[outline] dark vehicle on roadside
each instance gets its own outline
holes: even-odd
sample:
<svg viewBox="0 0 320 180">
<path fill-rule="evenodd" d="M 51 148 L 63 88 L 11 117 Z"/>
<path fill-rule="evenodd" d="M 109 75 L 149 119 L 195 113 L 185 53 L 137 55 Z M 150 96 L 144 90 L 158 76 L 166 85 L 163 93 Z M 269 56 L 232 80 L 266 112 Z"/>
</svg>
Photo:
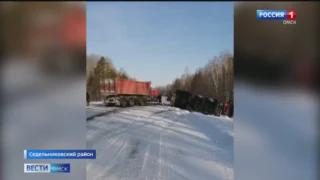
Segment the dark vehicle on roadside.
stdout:
<svg viewBox="0 0 320 180">
<path fill-rule="evenodd" d="M 218 116 L 220 116 L 219 105 L 218 101 L 217 99 L 209 98 L 204 98 L 203 105 L 203 113 L 206 114 Z"/>
<path fill-rule="evenodd" d="M 186 91 L 181 90 L 177 89 L 175 93 L 174 99 L 174 103 L 173 106 L 181 109 L 185 109 L 189 108 L 190 105 L 189 100 L 192 95 L 192 94 Z"/>
<path fill-rule="evenodd" d="M 190 111 L 202 112 L 201 113 L 204 111 L 203 106 L 204 98 L 200 95 L 193 95 L 189 98 L 188 103 L 187 110 Z"/>
<path fill-rule="evenodd" d="M 223 109 L 223 103 L 220 105 L 218 100 L 213 98 L 202 97 L 201 95 L 194 95 L 186 91 L 181 90 L 177 89 L 175 94 L 174 97 L 174 107 L 191 111 L 199 112 L 204 114 L 208 114 L 218 116 L 220 116 L 221 112 Z"/>
</svg>

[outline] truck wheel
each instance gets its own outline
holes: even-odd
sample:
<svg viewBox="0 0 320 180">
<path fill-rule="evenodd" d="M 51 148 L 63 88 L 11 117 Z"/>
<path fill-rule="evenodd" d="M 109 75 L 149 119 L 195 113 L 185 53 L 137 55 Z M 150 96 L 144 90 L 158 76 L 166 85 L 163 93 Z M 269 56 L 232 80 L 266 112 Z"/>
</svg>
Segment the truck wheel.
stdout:
<svg viewBox="0 0 320 180">
<path fill-rule="evenodd" d="M 139 105 L 139 100 L 138 99 L 134 99 L 134 105 Z"/>
<path fill-rule="evenodd" d="M 123 98 L 123 99 L 120 100 L 120 107 L 126 107 L 127 105 L 127 100 Z"/>
<path fill-rule="evenodd" d="M 135 104 L 134 99 L 132 98 L 130 99 L 129 100 L 129 106 L 134 106 Z"/>
<path fill-rule="evenodd" d="M 124 107 L 126 107 L 130 104 L 129 103 L 127 99 L 124 99 Z"/>
</svg>

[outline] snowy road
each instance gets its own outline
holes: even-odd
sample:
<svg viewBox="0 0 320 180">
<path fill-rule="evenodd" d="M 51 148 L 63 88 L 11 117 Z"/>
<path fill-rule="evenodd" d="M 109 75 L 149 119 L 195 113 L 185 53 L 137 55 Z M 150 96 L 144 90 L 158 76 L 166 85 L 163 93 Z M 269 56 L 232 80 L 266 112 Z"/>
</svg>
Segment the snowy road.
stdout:
<svg viewBox="0 0 320 180">
<path fill-rule="evenodd" d="M 87 146 L 88 148 L 97 150 L 97 159 L 89 161 L 87 165 L 87 179 L 92 180 L 195 180 L 193 179 L 210 180 L 229 180 L 233 179 L 233 120 L 228 118 L 208 116 L 197 113 L 191 113 L 171 107 L 163 106 L 146 106 L 144 107 L 135 107 L 121 110 L 116 113 L 109 114 L 104 116 L 96 117 L 91 121 L 87 121 Z M 92 112 L 92 109 L 87 109 L 87 112 Z M 100 111 L 103 111 L 102 106 Z"/>
</svg>

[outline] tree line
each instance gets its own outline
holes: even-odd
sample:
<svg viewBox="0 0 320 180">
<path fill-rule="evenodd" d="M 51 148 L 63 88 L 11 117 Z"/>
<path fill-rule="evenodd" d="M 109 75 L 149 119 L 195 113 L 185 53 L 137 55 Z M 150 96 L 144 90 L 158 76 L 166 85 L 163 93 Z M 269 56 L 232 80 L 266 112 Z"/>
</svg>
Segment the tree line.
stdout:
<svg viewBox="0 0 320 180">
<path fill-rule="evenodd" d="M 214 98 L 219 100 L 225 102 L 229 100 L 233 100 L 234 62 L 233 54 L 228 52 L 223 52 L 219 55 L 208 61 L 208 62 L 204 67 L 200 68 L 193 74 L 189 73 L 189 69 L 187 67 L 181 77 L 175 79 L 172 83 L 164 86 L 158 87 L 162 95 L 166 96 L 171 97 L 177 89 L 184 90 L 194 94 L 198 94 L 205 97 Z M 88 55 L 87 58 L 87 91 L 93 101 L 102 100 L 102 94 L 100 94 L 100 81 L 105 79 L 119 77 L 122 79 L 134 79 L 127 74 L 123 68 L 117 71 L 110 58 L 96 55 Z"/>
<path fill-rule="evenodd" d="M 100 92 L 100 83 L 102 80 L 109 79 L 117 77 L 119 77 L 122 79 L 133 79 L 127 74 L 123 68 L 120 68 L 120 70 L 117 70 L 110 59 L 107 57 L 100 56 L 96 55 L 88 55 L 87 58 L 86 80 L 87 92 L 89 93 L 91 101 L 95 101 L 102 100 L 102 95 Z"/>
<path fill-rule="evenodd" d="M 166 96 L 171 97 L 176 90 L 178 89 L 187 91 L 191 93 L 201 95 L 205 97 L 219 99 L 217 100 L 225 102 L 229 100 L 233 100 L 234 74 L 234 63 L 233 54 L 226 52 L 222 52 L 220 55 L 215 57 L 211 60 L 203 67 L 198 69 L 194 74 L 190 74 L 187 67 L 181 77 L 175 79 L 172 83 L 162 87 L 158 87 L 163 95 Z"/>
</svg>

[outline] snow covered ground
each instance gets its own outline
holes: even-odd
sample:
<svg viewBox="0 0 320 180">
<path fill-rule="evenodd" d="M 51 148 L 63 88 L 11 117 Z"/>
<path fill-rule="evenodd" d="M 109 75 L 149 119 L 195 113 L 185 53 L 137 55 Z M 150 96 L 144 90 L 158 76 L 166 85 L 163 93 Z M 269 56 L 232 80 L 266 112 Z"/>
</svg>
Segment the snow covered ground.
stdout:
<svg viewBox="0 0 320 180">
<path fill-rule="evenodd" d="M 87 165 L 87 179 L 94 180 L 124 180 L 128 179 L 143 180 L 177 180 L 188 179 L 192 180 L 196 179 L 207 180 L 230 180 L 234 179 L 233 166 L 233 120 L 229 118 L 209 116 L 198 113 L 192 113 L 167 106 L 145 106 L 143 107 L 135 107 L 123 109 L 117 112 L 105 116 L 95 117 L 94 120 L 87 122 L 87 146 L 88 148 L 97 150 L 97 159 L 89 161 Z M 99 104 L 93 104 L 87 111 L 92 111 L 90 108 L 99 107 Z"/>
</svg>

